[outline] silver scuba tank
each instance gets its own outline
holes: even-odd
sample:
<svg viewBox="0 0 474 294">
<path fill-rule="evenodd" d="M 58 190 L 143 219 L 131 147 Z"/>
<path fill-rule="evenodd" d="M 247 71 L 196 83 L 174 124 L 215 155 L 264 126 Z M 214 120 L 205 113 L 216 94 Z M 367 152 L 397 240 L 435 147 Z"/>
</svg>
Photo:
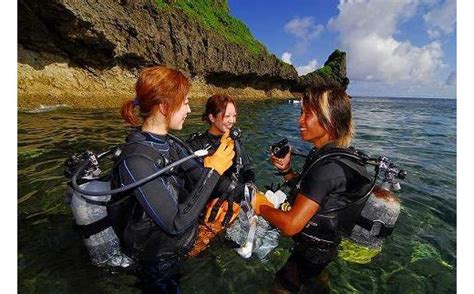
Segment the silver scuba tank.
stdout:
<svg viewBox="0 0 474 294">
<path fill-rule="evenodd" d="M 121 252 L 119 240 L 111 225 L 103 230 L 90 236 L 83 240 L 86 246 L 93 264 L 99 266 L 105 265 L 112 266 L 129 267 L 133 262 L 133 260 Z M 70 204 L 75 223 L 79 226 L 89 225 L 107 217 L 107 209 L 105 202 L 110 201 L 111 195 L 103 196 L 90 196 L 78 193 L 77 191 L 73 191 Z M 111 189 L 110 181 L 91 181 L 78 186 L 87 191 L 106 191 Z"/>
<path fill-rule="evenodd" d="M 389 191 L 375 187 L 368 199 L 363 208 L 358 222 L 354 227 L 349 238 L 355 242 L 361 245 L 374 248 L 381 248 L 384 239 L 394 228 L 400 212 L 400 201 L 394 194 Z"/>
</svg>

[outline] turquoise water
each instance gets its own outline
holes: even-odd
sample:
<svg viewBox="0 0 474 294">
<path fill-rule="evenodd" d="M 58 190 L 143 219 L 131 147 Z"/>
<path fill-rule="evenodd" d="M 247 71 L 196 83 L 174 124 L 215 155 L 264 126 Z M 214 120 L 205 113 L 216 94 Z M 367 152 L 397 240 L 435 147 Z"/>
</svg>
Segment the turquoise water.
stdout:
<svg viewBox="0 0 474 294">
<path fill-rule="evenodd" d="M 331 290 L 335 293 L 450 293 L 456 291 L 456 100 L 425 99 L 370 98 L 356 97 L 352 101 L 357 133 L 353 145 L 375 155 L 384 154 L 408 171 L 408 179 L 402 183 L 402 189 L 398 194 L 402 201 L 402 210 L 394 234 L 385 241 L 383 251 L 368 264 L 363 265 L 351 263 L 338 259 L 328 267 Z M 94 267 L 89 264 L 86 250 L 71 227 L 72 217 L 64 198 L 65 186 L 62 164 L 69 155 L 86 149 L 101 151 L 114 144 L 120 143 L 128 132 L 126 124 L 122 122 L 117 109 L 101 110 L 83 110 L 62 108 L 43 112 L 18 114 L 18 292 L 23 293 L 140 293 L 135 276 L 122 272 L 112 272 Z M 264 262 L 257 259 L 243 260 L 222 241 L 218 240 L 199 257 L 185 261 L 181 282 L 184 293 L 265 293 L 271 284 L 274 273 L 285 263 L 292 245 L 292 240 L 282 238 L 279 245 Z M 244 143 L 256 166 L 259 187 L 279 180 L 268 159 L 268 145 L 286 136 L 292 145 L 307 151 L 312 147 L 299 140 L 297 122 L 300 106 L 276 101 L 239 101 L 239 125 L 243 132 Z M 185 137 L 191 133 L 206 128 L 199 116 L 204 106 L 192 101 L 192 112 L 186 121 L 184 131 L 178 135 Z M 302 160 L 295 158 L 297 167 L 302 165 Z"/>
</svg>

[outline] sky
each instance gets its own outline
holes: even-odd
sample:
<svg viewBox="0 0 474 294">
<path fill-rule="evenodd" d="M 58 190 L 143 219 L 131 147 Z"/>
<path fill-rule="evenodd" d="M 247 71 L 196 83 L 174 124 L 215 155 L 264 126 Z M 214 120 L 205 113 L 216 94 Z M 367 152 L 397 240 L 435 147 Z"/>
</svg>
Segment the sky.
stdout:
<svg viewBox="0 0 474 294">
<path fill-rule="evenodd" d="M 352 96 L 440 98 L 456 98 L 456 0 L 342 0 L 338 1 L 332 0 L 229 0 L 231 15 L 243 21 L 249 28 L 254 37 L 265 45 L 269 51 L 282 60 L 293 65 L 301 76 L 323 66 L 328 57 L 336 48 L 347 52 L 347 70 L 351 83 L 348 90 Z"/>
</svg>

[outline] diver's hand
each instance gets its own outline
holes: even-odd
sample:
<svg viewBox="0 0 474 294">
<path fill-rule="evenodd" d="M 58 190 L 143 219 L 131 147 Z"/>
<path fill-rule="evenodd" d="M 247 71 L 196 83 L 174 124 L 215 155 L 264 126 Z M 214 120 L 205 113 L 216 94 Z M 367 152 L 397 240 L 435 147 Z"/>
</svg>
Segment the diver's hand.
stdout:
<svg viewBox="0 0 474 294">
<path fill-rule="evenodd" d="M 274 207 L 273 203 L 268 200 L 262 192 L 258 191 L 257 191 L 255 196 L 253 200 L 252 201 L 252 207 L 257 215 L 260 215 L 260 207 L 263 206 L 269 206 L 273 208 L 275 208 Z"/>
<path fill-rule="evenodd" d="M 221 175 L 233 164 L 232 160 L 235 154 L 234 149 L 234 142 L 229 136 L 229 130 L 221 137 L 221 143 L 218 148 L 213 155 L 204 158 L 204 166 L 215 170 Z"/>
<path fill-rule="evenodd" d="M 279 158 L 275 156 L 271 153 L 271 159 L 272 163 L 279 171 L 284 173 L 285 172 L 290 170 L 291 166 L 291 145 L 289 151 L 284 158 Z"/>
</svg>

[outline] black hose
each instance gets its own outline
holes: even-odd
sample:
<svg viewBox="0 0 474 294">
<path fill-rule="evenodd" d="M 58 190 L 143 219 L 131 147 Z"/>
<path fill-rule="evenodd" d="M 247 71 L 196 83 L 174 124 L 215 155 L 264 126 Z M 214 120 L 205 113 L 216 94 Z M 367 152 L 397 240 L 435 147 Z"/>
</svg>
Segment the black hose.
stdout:
<svg viewBox="0 0 474 294">
<path fill-rule="evenodd" d="M 150 181 L 154 179 L 172 168 L 177 166 L 190 159 L 197 157 L 194 153 L 188 156 L 174 162 L 166 166 L 160 170 L 146 177 L 135 182 L 122 187 L 106 191 L 88 191 L 81 188 L 79 186 L 77 183 L 77 178 L 89 164 L 89 161 L 84 162 L 77 170 L 74 174 L 71 180 L 71 184 L 74 190 L 81 194 L 89 196 L 108 196 L 114 194 L 122 193 L 131 189 L 133 189 Z M 102 156 L 105 154 L 101 154 Z"/>
</svg>

